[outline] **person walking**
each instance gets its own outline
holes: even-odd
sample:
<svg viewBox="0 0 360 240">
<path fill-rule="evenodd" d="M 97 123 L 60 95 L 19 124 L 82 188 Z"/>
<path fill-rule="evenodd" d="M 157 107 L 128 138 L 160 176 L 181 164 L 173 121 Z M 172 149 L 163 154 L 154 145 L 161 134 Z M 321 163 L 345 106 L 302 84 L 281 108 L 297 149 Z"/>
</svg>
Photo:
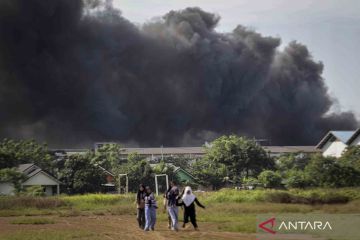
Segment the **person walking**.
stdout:
<svg viewBox="0 0 360 240">
<path fill-rule="evenodd" d="M 149 186 L 148 185 L 145 189 L 146 193 L 144 198 L 145 204 L 145 225 L 144 230 L 149 232 L 150 228 L 153 232 L 155 229 L 156 219 L 156 215 L 157 203 L 154 195 Z"/>
<path fill-rule="evenodd" d="M 186 186 L 184 192 L 181 199 L 182 199 L 182 203 L 177 205 L 184 206 L 184 211 L 183 228 L 185 228 L 187 222 L 188 223 L 189 221 L 189 217 L 190 219 L 190 220 L 196 231 L 197 229 L 198 231 L 198 227 L 196 219 L 196 214 L 195 203 L 200 207 L 205 208 L 198 200 L 195 195 L 194 195 L 190 186 Z"/>
<path fill-rule="evenodd" d="M 168 206 L 168 202 L 167 197 L 168 192 L 171 190 L 171 185 L 164 194 L 163 197 L 163 213 L 167 213 L 168 223 L 168 229 L 172 229 L 171 228 L 172 223 L 171 218 L 169 214 L 167 206 Z"/>
<path fill-rule="evenodd" d="M 175 181 L 171 181 L 170 185 L 171 187 L 170 192 L 169 190 L 167 194 L 168 208 L 168 212 L 171 218 L 171 230 L 178 231 L 178 206 L 179 189 L 177 186 Z"/>
<path fill-rule="evenodd" d="M 142 184 L 140 184 L 136 197 L 137 211 L 137 219 L 139 227 L 139 228 L 144 229 L 145 225 L 145 194 L 146 196 L 145 190 L 145 186 Z"/>
</svg>

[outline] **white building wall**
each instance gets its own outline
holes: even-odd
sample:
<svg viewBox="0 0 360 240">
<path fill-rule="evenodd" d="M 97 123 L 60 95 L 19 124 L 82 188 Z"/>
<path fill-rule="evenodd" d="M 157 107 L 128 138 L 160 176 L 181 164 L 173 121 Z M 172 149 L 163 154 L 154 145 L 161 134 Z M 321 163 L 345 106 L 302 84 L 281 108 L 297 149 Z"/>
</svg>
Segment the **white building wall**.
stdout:
<svg viewBox="0 0 360 240">
<path fill-rule="evenodd" d="M 14 195 L 14 189 L 15 191 L 13 184 L 11 183 L 0 183 L 0 195 Z"/>
<path fill-rule="evenodd" d="M 323 153 L 323 156 L 328 157 L 328 156 L 335 157 L 341 157 L 342 154 L 345 149 L 346 149 L 347 145 L 342 142 L 338 140 L 331 142 L 329 141 L 324 145 L 322 149 Z"/>
</svg>

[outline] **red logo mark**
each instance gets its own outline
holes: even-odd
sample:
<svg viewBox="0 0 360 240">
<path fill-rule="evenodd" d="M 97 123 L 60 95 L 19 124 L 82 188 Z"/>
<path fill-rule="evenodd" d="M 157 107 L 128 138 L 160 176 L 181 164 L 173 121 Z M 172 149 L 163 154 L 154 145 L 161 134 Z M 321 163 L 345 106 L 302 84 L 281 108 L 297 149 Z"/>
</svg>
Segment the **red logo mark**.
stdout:
<svg viewBox="0 0 360 240">
<path fill-rule="evenodd" d="M 274 227 L 275 223 L 275 218 L 272 218 L 259 224 L 259 228 L 260 228 L 269 233 L 274 234 L 277 232 L 272 229 Z M 271 224 L 271 228 L 267 228 L 269 227 L 265 226 L 269 224 Z"/>
</svg>

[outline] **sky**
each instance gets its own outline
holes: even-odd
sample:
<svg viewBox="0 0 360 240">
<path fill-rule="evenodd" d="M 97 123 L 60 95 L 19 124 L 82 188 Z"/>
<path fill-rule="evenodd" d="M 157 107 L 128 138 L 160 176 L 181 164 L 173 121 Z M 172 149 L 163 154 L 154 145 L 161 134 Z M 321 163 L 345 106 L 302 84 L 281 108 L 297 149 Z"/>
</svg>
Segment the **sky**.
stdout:
<svg viewBox="0 0 360 240">
<path fill-rule="evenodd" d="M 113 0 L 113 5 L 121 10 L 123 16 L 133 22 L 140 24 L 149 21 L 155 17 L 160 17 L 171 10 L 177 10 L 197 6 L 207 11 L 219 14 L 222 18 L 216 31 L 227 32 L 231 31 L 239 24 L 252 28 L 264 35 L 280 37 L 282 41 L 282 47 L 295 40 L 308 46 L 315 60 L 323 62 L 325 67 L 323 75 L 329 88 L 330 95 L 338 100 L 338 104 L 334 105 L 332 111 L 345 110 L 352 110 L 360 120 L 360 97 L 359 93 L 360 85 L 360 61 L 359 57 L 360 51 L 360 0 L 303 0 L 299 1 L 291 0 L 166 0 Z"/>
</svg>

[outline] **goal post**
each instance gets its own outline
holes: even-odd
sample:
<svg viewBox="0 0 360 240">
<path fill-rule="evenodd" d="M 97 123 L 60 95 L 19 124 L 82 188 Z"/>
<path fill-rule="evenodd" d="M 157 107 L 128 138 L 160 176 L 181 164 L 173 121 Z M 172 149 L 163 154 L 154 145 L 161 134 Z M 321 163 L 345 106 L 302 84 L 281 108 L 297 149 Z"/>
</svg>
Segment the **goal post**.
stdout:
<svg viewBox="0 0 360 240">
<path fill-rule="evenodd" d="M 117 175 L 119 176 L 119 188 L 118 190 L 120 195 L 121 193 L 121 183 L 122 183 L 121 179 L 124 178 L 125 178 L 125 193 L 128 193 L 128 175 L 126 174 L 121 174 Z"/>
<path fill-rule="evenodd" d="M 158 182 L 158 177 L 165 177 L 166 181 L 166 189 L 170 188 L 169 187 L 168 175 L 166 174 L 156 174 L 155 177 L 155 185 L 156 193 L 157 197 L 159 195 Z"/>
</svg>

